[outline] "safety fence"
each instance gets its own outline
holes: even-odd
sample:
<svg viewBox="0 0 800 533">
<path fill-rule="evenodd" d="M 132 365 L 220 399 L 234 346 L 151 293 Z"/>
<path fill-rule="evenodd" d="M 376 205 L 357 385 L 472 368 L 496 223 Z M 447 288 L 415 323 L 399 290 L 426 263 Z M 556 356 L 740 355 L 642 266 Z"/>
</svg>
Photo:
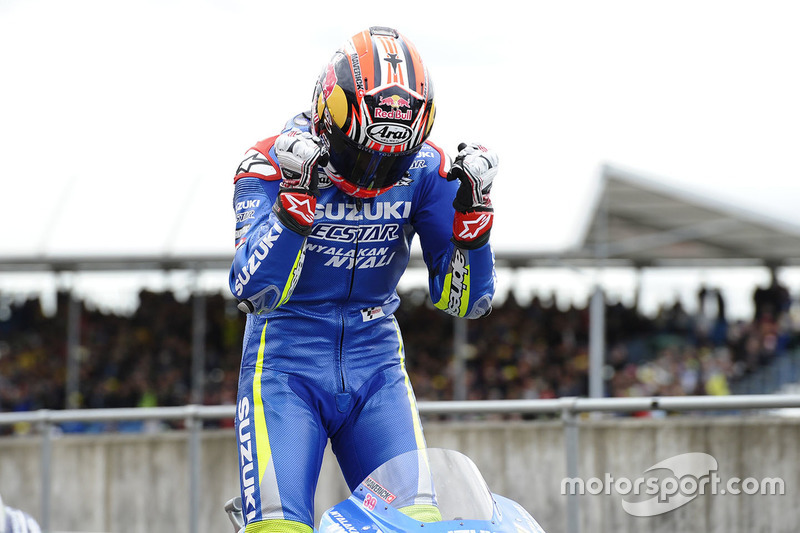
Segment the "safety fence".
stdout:
<svg viewBox="0 0 800 533">
<path fill-rule="evenodd" d="M 555 399 L 525 400 L 419 402 L 418 406 L 421 416 L 437 416 L 448 415 L 456 418 L 486 415 L 559 415 L 563 429 L 565 470 L 568 478 L 578 479 L 580 419 L 588 413 L 628 413 L 662 411 L 672 413 L 706 411 L 715 413 L 800 408 L 800 394 L 786 395 L 755 395 L 621 398 L 588 398 L 564 397 Z M 43 410 L 28 412 L 0 413 L 0 426 L 24 423 L 35 425 L 40 436 L 41 485 L 40 522 L 45 533 L 51 531 L 52 471 L 52 451 L 53 429 L 61 425 L 80 422 L 91 423 L 138 421 L 183 421 L 186 428 L 186 443 L 189 467 L 188 494 L 188 526 L 191 533 L 199 531 L 201 479 L 201 437 L 204 421 L 225 419 L 232 420 L 235 415 L 235 405 L 213 406 L 187 405 L 179 407 L 136 408 L 81 410 Z M 564 530 L 568 533 L 579 533 L 581 527 L 579 495 L 567 494 L 566 512 Z"/>
</svg>

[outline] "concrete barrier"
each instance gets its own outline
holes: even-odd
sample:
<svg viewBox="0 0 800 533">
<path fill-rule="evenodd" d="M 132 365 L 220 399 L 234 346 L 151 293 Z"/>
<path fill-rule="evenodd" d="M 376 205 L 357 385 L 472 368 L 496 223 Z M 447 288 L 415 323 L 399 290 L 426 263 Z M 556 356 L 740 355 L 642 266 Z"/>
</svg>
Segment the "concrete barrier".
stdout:
<svg viewBox="0 0 800 533">
<path fill-rule="evenodd" d="M 651 507 L 652 516 L 633 516 L 622 508 L 622 500 L 634 501 L 646 499 L 604 488 L 601 494 L 578 495 L 581 532 L 613 533 L 636 532 L 796 532 L 800 519 L 800 420 L 771 417 L 714 417 L 690 416 L 661 419 L 618 418 L 580 421 L 579 476 L 583 482 L 643 478 L 646 470 L 660 461 L 695 451 L 711 455 L 719 465 L 716 473 L 720 480 L 781 478 L 785 495 L 707 494 L 697 496 L 678 508 L 661 513 L 677 497 L 666 498 L 661 507 Z M 51 525 L 52 531 L 142 533 L 189 533 L 189 478 L 187 433 L 181 432 L 147 434 L 68 435 L 52 440 L 52 476 Z M 493 490 L 524 505 L 549 533 L 564 532 L 567 497 L 561 493 L 566 471 L 563 425 L 558 421 L 478 421 L 452 423 L 428 422 L 424 425 L 429 446 L 457 449 L 474 459 Z M 222 509 L 226 500 L 238 493 L 236 440 L 231 430 L 204 431 L 201 449 L 202 498 L 197 533 L 216 533 L 233 531 Z M 40 439 L 35 437 L 9 437 L 0 439 L 0 492 L 7 504 L 25 509 L 38 519 L 42 494 Z M 333 457 L 327 450 L 317 492 L 317 515 L 348 494 Z M 585 488 L 598 489 L 596 483 Z"/>
</svg>

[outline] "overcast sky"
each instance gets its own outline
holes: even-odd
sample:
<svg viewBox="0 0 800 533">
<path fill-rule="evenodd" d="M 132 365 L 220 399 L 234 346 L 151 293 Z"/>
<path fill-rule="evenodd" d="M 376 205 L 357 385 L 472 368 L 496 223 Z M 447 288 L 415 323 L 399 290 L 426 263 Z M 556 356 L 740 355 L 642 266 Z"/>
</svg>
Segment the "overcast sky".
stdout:
<svg viewBox="0 0 800 533">
<path fill-rule="evenodd" d="M 431 139 L 452 153 L 460 140 L 478 140 L 499 150 L 502 166 L 492 195 L 497 212 L 493 242 L 497 250 L 559 250 L 573 244 L 595 191 L 600 165 L 606 161 L 725 203 L 800 224 L 800 68 L 800 3 L 788 1 L 625 1 L 363 2 L 175 0 L 100 1 L 0 0 L 0 253 L 10 255 L 52 254 L 230 252 L 233 244 L 232 175 L 242 154 L 255 142 L 277 132 L 287 118 L 309 105 L 313 84 L 322 66 L 347 37 L 371 25 L 393 25 L 415 42 L 431 72 L 436 89 L 437 119 Z"/>
</svg>

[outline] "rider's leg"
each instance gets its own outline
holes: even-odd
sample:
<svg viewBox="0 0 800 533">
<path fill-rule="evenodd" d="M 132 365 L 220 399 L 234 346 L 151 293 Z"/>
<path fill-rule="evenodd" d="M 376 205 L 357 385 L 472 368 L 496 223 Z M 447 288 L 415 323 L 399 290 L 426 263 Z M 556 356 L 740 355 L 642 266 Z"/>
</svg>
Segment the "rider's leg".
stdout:
<svg viewBox="0 0 800 533">
<path fill-rule="evenodd" d="M 247 533 L 270 532 L 310 533 L 314 527 L 313 500 L 327 438 L 316 411 L 310 407 L 308 398 L 303 398 L 302 387 L 293 387 L 294 376 L 265 368 L 261 365 L 242 364 L 236 420 L 242 504 Z"/>
</svg>

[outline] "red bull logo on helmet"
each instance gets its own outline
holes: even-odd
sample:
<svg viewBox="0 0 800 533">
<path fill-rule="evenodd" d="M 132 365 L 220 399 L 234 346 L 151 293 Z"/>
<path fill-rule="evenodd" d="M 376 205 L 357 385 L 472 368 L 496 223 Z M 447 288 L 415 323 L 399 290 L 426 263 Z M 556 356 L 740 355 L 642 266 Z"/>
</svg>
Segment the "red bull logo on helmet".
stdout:
<svg viewBox="0 0 800 533">
<path fill-rule="evenodd" d="M 379 97 L 378 102 L 378 106 L 387 106 L 391 108 L 390 112 L 376 107 L 374 113 L 374 118 L 387 119 L 404 120 L 408 121 L 412 120 L 411 101 L 398 95 L 392 95 L 387 97 Z M 400 108 L 408 109 L 404 111 Z"/>
<path fill-rule="evenodd" d="M 392 95 L 388 97 L 380 97 L 378 105 L 386 105 L 396 109 L 401 107 L 410 108 L 411 104 L 409 100 L 401 97 L 398 95 Z"/>
</svg>

